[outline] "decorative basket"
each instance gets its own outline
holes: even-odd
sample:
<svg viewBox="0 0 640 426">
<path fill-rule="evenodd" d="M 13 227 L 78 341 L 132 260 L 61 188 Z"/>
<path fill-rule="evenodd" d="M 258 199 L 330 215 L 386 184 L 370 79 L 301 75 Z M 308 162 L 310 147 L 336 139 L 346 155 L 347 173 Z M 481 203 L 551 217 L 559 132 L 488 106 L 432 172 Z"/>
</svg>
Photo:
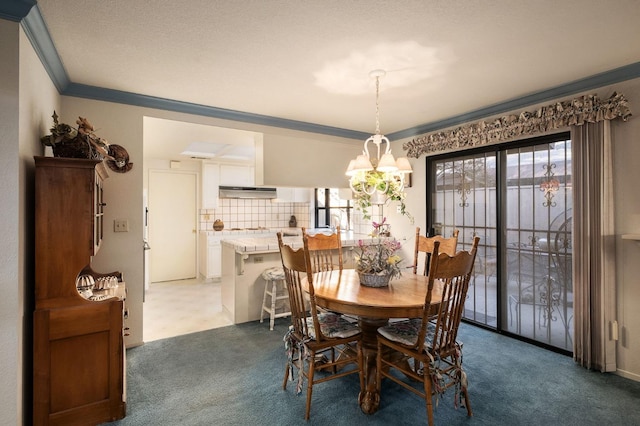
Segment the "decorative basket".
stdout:
<svg viewBox="0 0 640 426">
<path fill-rule="evenodd" d="M 369 287 L 384 287 L 389 285 L 390 275 L 384 274 L 385 275 L 372 274 L 368 273 L 358 272 L 359 277 L 360 281 L 360 284 Z"/>
<path fill-rule="evenodd" d="M 53 145 L 53 152 L 55 157 L 76 158 L 85 158 L 90 159 L 103 160 L 104 157 L 92 147 L 90 143 L 79 136 L 72 139 L 66 139 Z"/>
</svg>

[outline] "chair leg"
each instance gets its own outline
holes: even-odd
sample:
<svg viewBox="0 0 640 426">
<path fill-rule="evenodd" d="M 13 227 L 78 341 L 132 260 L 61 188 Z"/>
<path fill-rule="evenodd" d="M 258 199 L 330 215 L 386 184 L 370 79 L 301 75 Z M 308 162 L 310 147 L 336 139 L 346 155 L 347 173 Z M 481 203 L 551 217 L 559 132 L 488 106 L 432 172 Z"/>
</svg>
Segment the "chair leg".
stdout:
<svg viewBox="0 0 640 426">
<path fill-rule="evenodd" d="M 463 390 L 463 394 L 465 402 L 465 403 L 467 410 L 467 415 L 470 417 L 474 416 L 473 415 L 470 403 L 469 394 L 468 396 L 468 391 L 466 388 Z"/>
<path fill-rule="evenodd" d="M 272 284 L 271 302 L 270 323 L 270 330 L 273 330 L 274 326 L 275 317 L 276 311 L 276 305 L 277 285 L 277 281 L 273 279 Z"/>
<path fill-rule="evenodd" d="M 315 366 L 315 351 L 311 351 L 310 354 L 308 363 L 307 392 L 307 396 L 305 416 L 305 420 L 309 420 L 310 416 L 311 401 L 314 376 Z"/>
<path fill-rule="evenodd" d="M 425 363 L 424 367 L 423 378 L 425 397 L 427 413 L 428 423 L 429 426 L 434 426 L 433 403 L 432 398 L 433 400 L 432 388 L 431 377 L 428 370 L 428 367 Z"/>
<path fill-rule="evenodd" d="M 263 323 L 263 317 L 266 305 L 267 289 L 268 289 L 269 281 L 265 282 L 265 286 L 263 296 L 263 301 L 260 314 L 260 323 Z"/>
<path fill-rule="evenodd" d="M 286 363 L 284 378 L 282 387 L 284 391 L 285 390 L 286 390 L 287 383 L 289 378 L 290 368 L 289 362 Z"/>
</svg>

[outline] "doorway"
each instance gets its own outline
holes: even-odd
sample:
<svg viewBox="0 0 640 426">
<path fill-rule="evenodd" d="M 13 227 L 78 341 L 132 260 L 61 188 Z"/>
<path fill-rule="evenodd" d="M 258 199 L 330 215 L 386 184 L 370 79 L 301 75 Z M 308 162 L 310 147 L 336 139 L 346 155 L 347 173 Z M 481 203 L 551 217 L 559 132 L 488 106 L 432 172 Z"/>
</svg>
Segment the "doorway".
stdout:
<svg viewBox="0 0 640 426">
<path fill-rule="evenodd" d="M 481 240 L 474 272 L 465 307 L 465 319 L 560 351 L 571 352 L 573 333 L 573 303 L 571 231 L 572 221 L 571 143 L 568 132 L 509 144 L 432 157 L 426 160 L 430 186 L 427 191 L 427 226 L 433 233 L 448 236 L 456 229 L 460 230 L 459 248 L 467 248 L 473 236 L 478 235 Z"/>
</svg>

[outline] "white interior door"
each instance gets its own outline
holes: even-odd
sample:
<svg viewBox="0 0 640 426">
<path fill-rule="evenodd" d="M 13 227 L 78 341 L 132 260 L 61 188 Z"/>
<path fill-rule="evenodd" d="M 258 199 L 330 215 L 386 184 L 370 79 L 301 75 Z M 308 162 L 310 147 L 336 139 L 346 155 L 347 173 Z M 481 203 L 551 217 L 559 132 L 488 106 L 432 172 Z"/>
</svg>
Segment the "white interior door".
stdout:
<svg viewBox="0 0 640 426">
<path fill-rule="evenodd" d="M 197 246 L 196 229 L 197 177 L 195 173 L 191 173 L 168 171 L 150 171 L 148 188 L 149 216 L 150 273 L 152 282 L 169 281 L 196 278 Z"/>
</svg>

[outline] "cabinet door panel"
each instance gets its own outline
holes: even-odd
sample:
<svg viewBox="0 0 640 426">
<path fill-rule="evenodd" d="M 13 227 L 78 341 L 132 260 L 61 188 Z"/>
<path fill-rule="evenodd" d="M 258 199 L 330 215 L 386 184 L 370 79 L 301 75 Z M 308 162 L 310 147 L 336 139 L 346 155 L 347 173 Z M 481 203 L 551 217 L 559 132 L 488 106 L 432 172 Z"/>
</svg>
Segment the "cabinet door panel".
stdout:
<svg viewBox="0 0 640 426">
<path fill-rule="evenodd" d="M 218 192 L 220 177 L 220 167 L 218 164 L 208 163 L 202 163 L 201 186 L 201 205 L 203 209 L 214 209 L 218 207 Z"/>
</svg>

